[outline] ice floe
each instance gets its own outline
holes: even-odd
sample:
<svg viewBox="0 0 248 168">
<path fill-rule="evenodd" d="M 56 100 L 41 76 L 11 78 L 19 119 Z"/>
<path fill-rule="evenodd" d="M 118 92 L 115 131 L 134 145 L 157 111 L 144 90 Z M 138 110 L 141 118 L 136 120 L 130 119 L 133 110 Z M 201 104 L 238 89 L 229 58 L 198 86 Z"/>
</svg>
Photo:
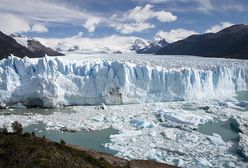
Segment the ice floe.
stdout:
<svg viewBox="0 0 248 168">
<path fill-rule="evenodd" d="M 87 130 L 91 131 L 104 129 L 110 127 L 112 127 L 119 130 L 119 134 L 110 135 L 110 143 L 103 145 L 109 149 L 117 152 L 117 156 L 128 159 L 152 159 L 160 162 L 164 162 L 183 167 L 232 167 L 243 167 L 248 166 L 248 163 L 243 161 L 241 156 L 232 150 L 235 146 L 234 142 L 224 142 L 218 134 L 206 135 L 196 131 L 194 128 L 198 125 L 211 121 L 216 117 L 226 113 L 226 108 L 219 108 L 219 106 L 211 105 L 210 109 L 214 112 L 219 110 L 220 114 L 211 113 L 207 113 L 203 110 L 198 108 L 200 103 L 203 107 L 210 102 L 200 102 L 196 103 L 192 102 L 191 103 L 196 110 L 194 111 L 184 110 L 180 109 L 189 102 L 165 102 L 163 103 L 120 105 L 109 106 L 105 111 L 95 106 L 86 106 L 70 107 L 59 109 L 54 109 L 54 113 L 47 115 L 38 114 L 22 115 L 14 114 L 14 111 L 10 111 L 12 115 L 0 115 L 0 125 L 6 124 L 11 131 L 10 123 L 16 120 L 20 122 L 25 126 L 40 122 L 46 123 L 46 130 L 60 130 L 65 128 L 71 130 Z M 185 127 L 165 127 L 164 123 L 169 122 L 176 125 L 183 122 L 186 126 L 186 130 Z M 156 113 L 161 112 L 162 117 L 168 117 L 162 121 L 157 118 Z M 165 111 L 172 114 L 163 115 Z M 177 118 L 172 120 L 171 116 Z M 243 148 L 242 143 L 239 146 Z"/>
<path fill-rule="evenodd" d="M 155 113 L 155 114 L 159 121 L 161 121 L 163 124 L 164 125 L 168 127 L 196 127 L 197 125 L 205 123 L 209 121 L 213 120 L 213 118 L 205 113 L 200 114 L 202 115 L 196 114 L 192 113 L 192 112 L 180 109 L 179 110 L 171 109 L 162 109 L 156 112 Z"/>
</svg>

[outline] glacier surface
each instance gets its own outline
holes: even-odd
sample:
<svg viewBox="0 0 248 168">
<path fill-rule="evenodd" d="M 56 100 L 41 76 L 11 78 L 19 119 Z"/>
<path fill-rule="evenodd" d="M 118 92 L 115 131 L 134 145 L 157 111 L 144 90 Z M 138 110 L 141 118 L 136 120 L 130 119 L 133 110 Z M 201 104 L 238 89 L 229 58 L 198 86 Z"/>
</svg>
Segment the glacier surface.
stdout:
<svg viewBox="0 0 248 168">
<path fill-rule="evenodd" d="M 78 58 L 73 61 L 73 56 L 65 58 L 54 58 L 48 57 L 37 59 L 32 59 L 26 58 L 22 59 L 12 56 L 6 59 L 0 61 L 0 102 L 7 106 L 19 103 L 29 106 L 54 107 L 60 106 L 75 105 L 114 104 L 125 104 L 166 101 L 193 100 L 223 99 L 232 96 L 239 90 L 247 90 L 248 76 L 248 70 L 247 61 L 229 60 L 219 60 L 213 59 L 211 63 L 206 64 L 207 60 L 196 57 L 158 57 L 150 58 L 153 56 L 145 57 L 134 57 L 132 60 L 124 55 L 121 60 L 120 57 L 99 57 L 90 56 L 83 58 Z M 194 66 L 191 66 L 193 61 Z"/>
</svg>

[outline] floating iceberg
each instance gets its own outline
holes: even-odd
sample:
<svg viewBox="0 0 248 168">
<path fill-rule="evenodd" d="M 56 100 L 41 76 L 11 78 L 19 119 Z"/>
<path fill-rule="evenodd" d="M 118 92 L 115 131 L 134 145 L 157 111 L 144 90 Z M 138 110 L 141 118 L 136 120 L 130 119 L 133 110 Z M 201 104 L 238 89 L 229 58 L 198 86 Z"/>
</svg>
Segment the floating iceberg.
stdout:
<svg viewBox="0 0 248 168">
<path fill-rule="evenodd" d="M 169 68 L 163 63 L 159 66 L 132 63 L 127 61 L 107 60 L 92 61 L 86 60 L 79 63 L 71 63 L 61 58 L 52 58 L 48 57 L 37 59 L 31 59 L 27 58 L 21 59 L 13 56 L 0 61 L 0 101 L 8 105 L 12 105 L 20 102 L 26 106 L 31 106 L 54 107 L 63 105 L 67 105 L 108 104 L 122 104 L 167 101 L 223 98 L 235 94 L 237 90 L 246 90 L 248 81 L 248 70 L 247 66 L 241 67 L 234 66 L 229 68 L 224 66 L 217 65 L 208 69 L 194 68 Z"/>
<path fill-rule="evenodd" d="M 141 119 L 132 119 L 130 122 L 130 123 L 132 126 L 138 128 L 136 129 L 148 128 L 152 128 L 157 126 L 152 122 L 145 121 Z"/>
</svg>

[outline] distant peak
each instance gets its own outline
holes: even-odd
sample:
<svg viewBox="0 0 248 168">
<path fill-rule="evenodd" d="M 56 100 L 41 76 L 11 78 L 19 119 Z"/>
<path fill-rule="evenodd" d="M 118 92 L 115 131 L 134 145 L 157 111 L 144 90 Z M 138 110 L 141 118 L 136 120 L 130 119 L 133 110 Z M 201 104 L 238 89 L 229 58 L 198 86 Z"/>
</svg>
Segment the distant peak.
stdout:
<svg viewBox="0 0 248 168">
<path fill-rule="evenodd" d="M 15 38 L 17 37 L 22 38 L 27 38 L 27 36 L 15 33 L 13 33 L 8 36 Z"/>
</svg>

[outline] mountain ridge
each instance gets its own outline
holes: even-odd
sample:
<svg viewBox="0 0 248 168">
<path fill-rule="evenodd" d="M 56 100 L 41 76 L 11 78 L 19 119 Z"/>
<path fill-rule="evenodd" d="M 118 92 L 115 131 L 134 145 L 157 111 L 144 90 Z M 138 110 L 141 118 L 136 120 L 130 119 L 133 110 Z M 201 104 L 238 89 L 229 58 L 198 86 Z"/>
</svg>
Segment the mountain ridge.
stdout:
<svg viewBox="0 0 248 168">
<path fill-rule="evenodd" d="M 192 35 L 184 39 L 170 44 L 157 51 L 155 55 L 193 55 L 207 57 L 216 57 L 229 58 L 244 59 L 248 59 L 248 25 L 240 24 L 238 25 L 234 25 L 224 29 L 216 33 L 209 33 L 198 35 Z"/>
</svg>

